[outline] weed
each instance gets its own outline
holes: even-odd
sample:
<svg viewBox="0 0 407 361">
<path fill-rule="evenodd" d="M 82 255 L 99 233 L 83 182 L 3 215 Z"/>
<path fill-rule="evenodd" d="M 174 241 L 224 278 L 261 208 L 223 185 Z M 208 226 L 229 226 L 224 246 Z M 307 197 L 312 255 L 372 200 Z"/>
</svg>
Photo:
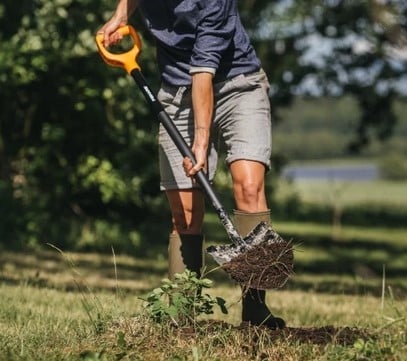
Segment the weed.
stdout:
<svg viewBox="0 0 407 361">
<path fill-rule="evenodd" d="M 170 322 L 178 327 L 186 327 L 191 326 L 195 327 L 198 316 L 203 314 L 208 315 L 214 313 L 213 309 L 215 305 L 218 305 L 223 313 L 227 315 L 227 310 L 224 299 L 219 297 L 213 297 L 206 293 L 202 293 L 203 289 L 209 289 L 212 285 L 212 281 L 205 278 L 198 278 L 196 273 L 188 270 L 180 274 L 176 274 L 173 281 L 167 278 L 162 280 L 161 287 L 155 289 L 146 296 L 146 308 L 151 317 L 155 322 L 162 323 Z"/>
<path fill-rule="evenodd" d="M 395 351 L 394 347 L 388 344 L 370 338 L 366 340 L 362 339 L 357 339 L 351 348 L 338 347 L 334 347 L 332 353 L 328 356 L 328 361 L 344 360 L 355 361 L 379 361 L 396 360 L 394 355 Z"/>
<path fill-rule="evenodd" d="M 111 319 L 111 315 L 105 312 L 103 304 L 86 283 L 78 270 L 77 270 L 73 261 L 66 253 L 59 248 L 53 245 L 48 243 L 48 245 L 58 251 L 63 257 L 72 272 L 73 281 L 81 295 L 81 303 L 90 321 L 96 335 L 104 332 L 107 324 Z M 116 281 L 116 295 L 118 294 L 116 261 L 113 246 L 112 248 L 113 258 Z"/>
</svg>

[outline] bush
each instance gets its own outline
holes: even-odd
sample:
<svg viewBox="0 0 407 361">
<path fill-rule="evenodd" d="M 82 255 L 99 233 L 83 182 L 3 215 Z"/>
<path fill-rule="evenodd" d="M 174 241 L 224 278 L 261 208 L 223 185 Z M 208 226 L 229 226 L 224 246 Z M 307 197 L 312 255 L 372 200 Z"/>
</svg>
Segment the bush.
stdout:
<svg viewBox="0 0 407 361">
<path fill-rule="evenodd" d="M 175 274 L 175 279 L 172 281 L 168 279 L 163 279 L 161 287 L 155 289 L 146 297 L 146 309 L 153 321 L 163 324 L 168 322 L 179 327 L 191 326 L 195 326 L 198 316 L 213 314 L 214 305 L 218 305 L 223 313 L 227 315 L 227 310 L 224 299 L 219 297 L 214 298 L 208 294 L 203 293 L 203 289 L 209 289 L 212 285 L 212 281 L 205 278 L 198 278 L 197 274 L 186 269 L 185 272 L 180 274 Z"/>
<path fill-rule="evenodd" d="M 384 179 L 392 180 L 397 181 L 403 180 L 407 180 L 407 161 L 406 157 L 399 154 L 392 153 L 385 157 L 381 159 L 379 163 L 379 167 L 381 175 Z"/>
</svg>

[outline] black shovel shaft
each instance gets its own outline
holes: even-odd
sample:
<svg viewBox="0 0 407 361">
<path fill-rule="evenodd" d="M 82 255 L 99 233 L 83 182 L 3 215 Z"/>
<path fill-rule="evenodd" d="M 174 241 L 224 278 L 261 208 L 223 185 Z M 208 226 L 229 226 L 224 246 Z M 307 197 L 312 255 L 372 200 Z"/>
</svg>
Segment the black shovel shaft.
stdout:
<svg viewBox="0 0 407 361">
<path fill-rule="evenodd" d="M 131 76 L 133 77 L 153 111 L 179 150 L 183 157 L 187 157 L 191 159 L 192 163 L 196 165 L 196 161 L 192 151 L 185 141 L 173 122 L 146 82 L 140 70 L 135 69 L 131 72 Z M 215 193 L 213 188 L 208 178 L 204 172 L 200 169 L 194 177 L 203 189 L 206 195 L 212 204 L 231 241 L 236 244 L 243 244 L 244 242 L 242 238 L 234 226 L 229 216 Z"/>
</svg>

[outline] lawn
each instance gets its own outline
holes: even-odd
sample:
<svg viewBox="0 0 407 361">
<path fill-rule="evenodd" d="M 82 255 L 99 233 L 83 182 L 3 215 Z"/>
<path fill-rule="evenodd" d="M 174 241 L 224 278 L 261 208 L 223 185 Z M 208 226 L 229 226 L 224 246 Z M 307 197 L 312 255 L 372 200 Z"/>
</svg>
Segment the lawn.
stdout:
<svg viewBox="0 0 407 361">
<path fill-rule="evenodd" d="M 240 327 L 240 288 L 232 283 L 220 269 L 207 275 L 215 282 L 208 294 L 225 298 L 229 312 L 226 316 L 216 309 L 214 314 L 200 318 L 199 325 L 193 332 L 186 333 L 167 324 L 156 324 L 149 317 L 141 298 L 160 284 L 161 279 L 166 276 L 166 264 L 164 255 L 152 260 L 128 255 L 64 253 L 50 247 L 46 250 L 24 254 L 3 251 L 0 255 L 0 360 L 194 360 L 273 360 L 343 360 L 400 361 L 406 358 L 407 305 L 405 299 L 407 293 L 405 256 L 401 239 L 387 245 L 384 253 L 377 246 L 380 242 L 357 236 L 355 231 L 345 230 L 342 242 L 323 243 L 324 227 L 312 236 L 311 226 L 280 223 L 274 226 L 296 240 L 296 273 L 283 289 L 268 293 L 268 302 L 275 314 L 285 317 L 288 327 L 286 331 L 271 331 L 256 327 Z M 350 239 L 357 239 L 357 245 L 350 246 Z M 215 266 L 208 258 L 208 270 Z M 306 236 L 303 242 L 299 241 L 301 233 Z"/>
<path fill-rule="evenodd" d="M 42 288 L 25 284 L 14 286 L 3 284 L 0 289 L 3 296 L 0 302 L 0 330 L 1 360 L 243 360 L 403 360 L 406 351 L 405 324 L 406 305 L 386 295 L 384 302 L 379 298 L 363 295 L 333 295 L 301 291 L 278 291 L 269 300 L 277 314 L 284 315 L 291 329 L 301 328 L 305 334 L 313 335 L 311 330 L 331 327 L 363 330 L 365 337 L 344 345 L 334 340 L 321 344 L 286 338 L 273 339 L 267 332 L 257 328 L 247 329 L 243 332 L 233 326 L 239 323 L 239 290 L 234 287 L 214 287 L 211 292 L 229 299 L 231 303 L 228 317 L 216 313 L 211 317 L 229 322 L 230 326 L 219 329 L 201 329 L 195 334 L 182 334 L 175 329 L 154 324 L 143 315 L 142 303 L 136 293 L 117 295 L 107 291 L 89 292 L 69 292 L 58 289 Z"/>
</svg>

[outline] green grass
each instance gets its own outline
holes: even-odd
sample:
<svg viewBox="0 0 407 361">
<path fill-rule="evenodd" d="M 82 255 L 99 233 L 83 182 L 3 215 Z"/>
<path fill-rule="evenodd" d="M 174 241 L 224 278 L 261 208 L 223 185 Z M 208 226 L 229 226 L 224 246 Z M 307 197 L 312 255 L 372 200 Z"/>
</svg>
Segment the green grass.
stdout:
<svg viewBox="0 0 407 361">
<path fill-rule="evenodd" d="M 53 250 L 23 254 L 4 252 L 0 253 L 0 360 L 219 360 L 223 361 L 264 360 L 347 360 L 402 361 L 406 353 L 406 324 L 407 305 L 404 296 L 397 295 L 392 285 L 399 277 L 395 274 L 368 276 L 356 275 L 346 267 L 340 272 L 333 272 L 328 268 L 337 261 L 322 245 L 315 243 L 311 245 L 302 244 L 303 251 L 296 253 L 296 264 L 301 268 L 283 290 L 268 293 L 267 300 L 273 311 L 284 318 L 289 326 L 305 330 L 330 325 L 338 328 L 349 327 L 367 331 L 365 343 L 358 342 L 344 346 L 334 342 L 321 346 L 308 342 L 292 341 L 288 338 L 271 339 L 269 334 L 257 329 L 240 330 L 232 327 L 239 325 L 241 308 L 239 287 L 233 285 L 221 271 L 210 273 L 216 284 L 209 292 L 214 296 L 219 296 L 227 300 L 230 313 L 226 316 L 217 311 L 209 318 L 227 322 L 230 326 L 217 329 L 201 329 L 197 335 L 186 335 L 166 325 L 156 325 L 147 318 L 140 297 L 159 285 L 166 272 L 166 264 L 162 257 L 148 260 L 119 255 L 114 258 L 110 255 L 62 253 Z M 349 249 L 347 256 L 354 259 L 358 257 L 358 250 Z M 376 256 L 369 253 L 366 257 L 373 262 Z M 290 228 L 287 224 L 280 224 L 276 226 Z"/>
<path fill-rule="evenodd" d="M 310 288 L 314 290 L 321 290 L 329 292 L 345 292 L 352 293 L 367 292 L 380 296 L 383 276 L 386 277 L 387 286 L 392 288 L 394 292 L 405 298 L 407 291 L 407 274 L 406 270 L 407 260 L 406 246 L 407 229 L 371 228 L 344 226 L 335 232 L 336 240 L 332 239 L 332 226 L 313 223 L 290 222 L 276 221 L 274 225 L 275 229 L 287 239 L 291 240 L 296 247 L 295 260 L 297 273 L 296 280 L 296 287 Z"/>
<path fill-rule="evenodd" d="M 0 289 L 3 296 L 0 302 L 0 342 L 1 360 L 196 360 L 257 360 L 268 354 L 270 360 L 277 360 L 284 354 L 284 360 L 342 360 L 355 354 L 357 350 L 355 345 L 341 346 L 334 343 L 321 347 L 308 343 L 291 343 L 287 340 L 270 341 L 256 330 L 244 335 L 233 329 L 206 331 L 198 337 L 177 335 L 176 330 L 156 326 L 143 316 L 141 302 L 135 294 L 116 296 L 108 292 L 67 293 L 61 290 L 44 289 L 24 284 L 13 286 L 3 284 Z M 283 316 L 291 327 L 316 327 L 330 325 L 341 327 L 347 326 L 367 329 L 371 339 L 371 346 L 379 358 L 360 358 L 360 360 L 402 360 L 405 349 L 406 304 L 387 297 L 382 305 L 381 299 L 369 296 L 330 295 L 297 291 L 279 291 L 268 299 L 275 312 Z M 239 290 L 235 287 L 216 287 L 210 292 L 230 299 L 230 313 L 227 317 L 217 313 L 212 317 L 234 324 L 239 324 Z M 87 316 L 88 311 L 92 319 Z"/>
<path fill-rule="evenodd" d="M 295 274 L 283 289 L 267 293 L 267 303 L 275 314 L 283 317 L 291 328 L 311 336 L 314 328 L 332 326 L 339 330 L 345 327 L 362 331 L 365 338 L 342 345 L 334 340 L 323 345 L 290 337 L 273 338 L 270 333 L 256 328 L 240 330 L 241 295 L 240 288 L 232 283 L 220 269 L 209 274 L 215 285 L 209 292 L 213 296 L 220 296 L 226 300 L 229 312 L 226 316 L 216 309 L 214 315 L 202 317 L 204 321 L 215 320 L 223 327 L 199 328 L 196 334 L 183 333 L 167 324 L 157 325 L 148 318 L 141 298 L 158 285 L 166 275 L 166 259 L 164 250 L 154 259 L 139 258 L 128 255 L 112 255 L 64 253 L 53 248 L 25 254 L 4 251 L 0 253 L 0 361 L 59 360 L 146 360 L 194 361 L 198 360 L 241 361 L 253 360 L 324 361 L 404 361 L 406 356 L 407 302 L 407 259 L 406 248 L 407 230 L 402 228 L 392 229 L 380 227 L 370 228 L 343 226 L 332 239 L 332 227 L 322 224 L 275 221 L 274 228 L 287 239 L 291 239 L 295 247 Z M 228 242 L 225 232 L 214 214 L 209 212 L 205 220 L 207 244 Z M 208 271 L 216 267 L 212 259 L 207 258 Z"/>
<path fill-rule="evenodd" d="M 406 250 L 407 240 L 407 228 L 367 227 L 343 226 L 339 229 L 333 229 L 331 225 L 308 222 L 293 222 L 274 220 L 273 225 L 274 229 L 287 240 L 291 240 L 295 247 L 295 280 L 288 285 L 291 289 L 311 289 L 316 291 L 357 293 L 362 290 L 380 296 L 383 272 L 383 268 L 389 285 L 397 295 L 403 296 L 407 294 L 407 256 Z M 225 232 L 214 214 L 207 214 L 205 222 L 206 226 L 207 241 L 222 243 L 228 242 Z"/>
</svg>

